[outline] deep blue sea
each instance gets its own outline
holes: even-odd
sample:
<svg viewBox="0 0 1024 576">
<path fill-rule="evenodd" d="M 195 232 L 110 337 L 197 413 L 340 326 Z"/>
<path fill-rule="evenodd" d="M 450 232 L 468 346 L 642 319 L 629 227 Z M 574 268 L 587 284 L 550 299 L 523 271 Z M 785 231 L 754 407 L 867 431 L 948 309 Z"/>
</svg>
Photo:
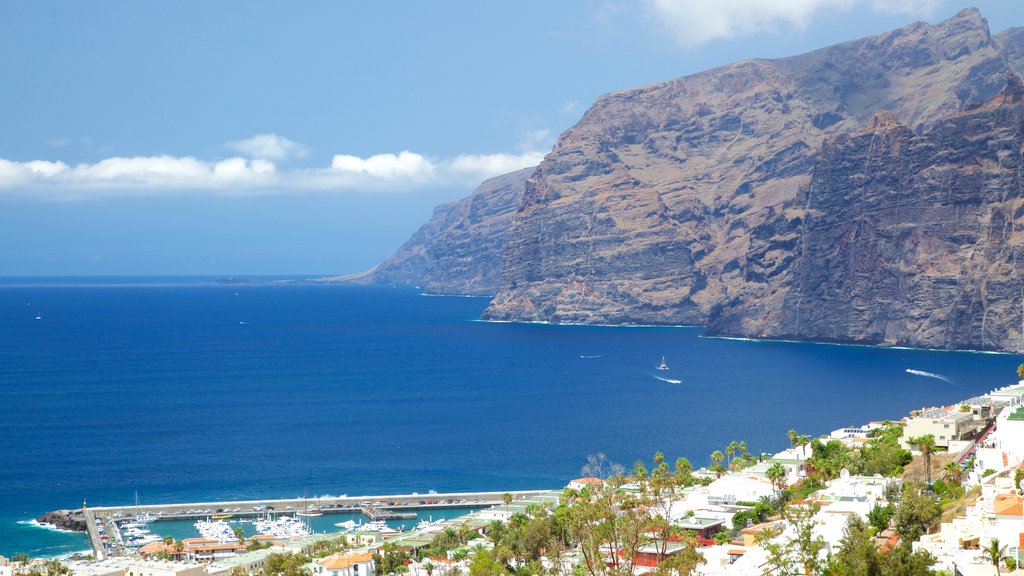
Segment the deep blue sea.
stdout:
<svg viewBox="0 0 1024 576">
<path fill-rule="evenodd" d="M 310 285 L 211 285 L 189 278 L 101 279 L 0 279 L 0 554 L 55 555 L 88 548 L 83 536 L 54 532 L 19 523 L 56 508 L 133 503 L 136 491 L 142 503 L 309 495 L 554 488 L 577 476 L 588 455 L 599 451 L 626 465 L 661 450 L 671 459 L 685 455 L 699 465 L 732 440 L 746 440 L 752 451 L 776 451 L 787 445 L 786 430 L 817 435 L 841 426 L 903 416 L 909 409 L 954 401 L 1012 382 L 1020 356 L 878 349 L 858 347 L 703 338 L 701 329 L 581 327 L 478 322 L 485 298 L 425 297 L 409 288 Z M 950 381 L 907 374 L 907 367 L 943 375 Z M 654 370 L 664 354 L 671 370 Z"/>
</svg>

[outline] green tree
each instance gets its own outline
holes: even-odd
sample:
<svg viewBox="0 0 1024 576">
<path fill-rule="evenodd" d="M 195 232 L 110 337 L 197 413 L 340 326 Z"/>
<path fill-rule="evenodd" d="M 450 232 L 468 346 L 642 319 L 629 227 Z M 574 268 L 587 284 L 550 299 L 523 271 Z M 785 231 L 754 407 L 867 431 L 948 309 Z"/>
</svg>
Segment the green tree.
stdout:
<svg viewBox="0 0 1024 576">
<path fill-rule="evenodd" d="M 776 497 L 777 499 L 785 485 L 785 481 L 787 474 L 784 466 L 781 462 L 775 461 L 766 471 L 767 477 L 771 483 Z"/>
<path fill-rule="evenodd" d="M 513 499 L 512 493 L 507 492 L 503 494 L 502 499 L 505 505 L 506 509 L 506 518 L 508 515 L 508 508 Z"/>
<path fill-rule="evenodd" d="M 497 561 L 494 555 L 491 551 L 481 550 L 475 553 L 472 560 L 469 565 L 469 572 L 470 576 L 505 576 L 511 573 L 502 562 Z"/>
<path fill-rule="evenodd" d="M 787 436 L 791 444 L 791 448 L 796 448 L 796 441 L 799 436 L 795 429 L 791 429 L 787 432 Z"/>
<path fill-rule="evenodd" d="M 931 484 L 931 455 L 936 451 L 937 447 L 935 443 L 935 439 L 933 434 L 926 434 L 921 436 L 913 437 L 907 439 L 908 444 L 918 449 L 924 458 L 924 463 L 926 474 L 926 479 L 927 483 Z"/>
<path fill-rule="evenodd" d="M 783 512 L 783 517 L 796 530 L 796 537 L 792 539 L 777 538 L 771 531 L 762 532 L 757 539 L 767 553 L 767 566 L 771 569 L 771 573 L 780 576 L 818 576 L 824 574 L 829 564 L 829 558 L 821 556 L 827 543 L 820 537 L 814 535 L 814 516 L 820 508 L 817 504 L 809 506 L 789 506 Z"/>
<path fill-rule="evenodd" d="M 868 521 L 878 534 L 888 528 L 889 523 L 895 511 L 892 506 L 876 504 L 869 512 L 867 516 Z"/>
<path fill-rule="evenodd" d="M 244 529 L 240 526 L 233 529 L 233 533 L 236 539 L 240 544 L 244 545 L 245 541 Z"/>
<path fill-rule="evenodd" d="M 1020 364 L 1017 368 L 1017 374 L 1019 379 L 1024 379 L 1024 364 Z"/>
<path fill-rule="evenodd" d="M 303 554 L 288 554 L 276 553 L 271 554 L 267 557 L 261 570 L 262 576 L 311 576 L 310 571 L 304 567 L 311 560 Z"/>
<path fill-rule="evenodd" d="M 987 546 L 981 549 L 984 554 L 993 564 L 996 568 L 998 575 L 1000 572 L 1000 563 L 1006 555 L 1007 546 L 1005 545 L 1000 546 L 999 540 L 995 538 L 992 538 Z"/>
<path fill-rule="evenodd" d="M 720 451 L 716 450 L 709 456 L 713 463 L 710 469 L 715 473 L 717 477 L 721 477 L 724 473 L 725 469 L 722 463 L 725 458 L 724 454 Z"/>
<path fill-rule="evenodd" d="M 733 440 L 727 446 L 725 450 L 725 454 L 728 458 L 727 463 L 731 463 L 733 457 L 737 452 L 739 447 L 737 441 Z"/>
<path fill-rule="evenodd" d="M 935 574 L 930 568 L 937 560 L 925 550 L 913 551 L 912 546 L 909 542 L 902 542 L 894 548 L 882 554 L 882 562 L 880 576 L 931 576 Z"/>
<path fill-rule="evenodd" d="M 728 544 L 732 541 L 732 537 L 728 531 L 724 530 L 715 533 L 713 540 L 716 545 L 721 545 Z"/>
<path fill-rule="evenodd" d="M 917 483 L 906 483 L 903 488 L 894 516 L 895 529 L 902 539 L 909 542 L 917 540 L 923 535 L 929 532 L 937 525 L 941 515 L 941 508 L 933 495 L 924 490 L 922 485 Z"/>
<path fill-rule="evenodd" d="M 870 526 L 857 515 L 852 515 L 848 518 L 844 531 L 844 535 L 840 543 L 840 548 L 836 555 L 836 562 L 839 574 L 843 576 L 875 576 L 881 574 L 882 557 L 874 542 L 874 533 Z"/>
<path fill-rule="evenodd" d="M 410 558 L 408 553 L 400 550 L 394 542 L 386 542 L 381 547 L 373 556 L 375 568 L 375 575 L 381 576 L 393 573 L 401 573 L 407 571 L 405 564 Z"/>
</svg>

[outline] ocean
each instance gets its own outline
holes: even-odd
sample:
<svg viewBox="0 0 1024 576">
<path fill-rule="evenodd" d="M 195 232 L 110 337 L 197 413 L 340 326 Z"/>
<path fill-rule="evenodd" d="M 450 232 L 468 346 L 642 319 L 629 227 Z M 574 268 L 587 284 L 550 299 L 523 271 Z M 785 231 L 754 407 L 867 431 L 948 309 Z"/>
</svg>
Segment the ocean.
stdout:
<svg viewBox="0 0 1024 576">
<path fill-rule="evenodd" d="M 671 461 L 684 455 L 700 466 L 732 440 L 746 440 L 751 451 L 777 451 L 788 445 L 787 430 L 814 435 L 876 419 L 896 419 L 921 406 L 954 402 L 1015 381 L 1020 356 L 704 338 L 700 328 L 597 327 L 479 322 L 486 298 L 426 297 L 409 288 L 299 284 L 208 284 L 197 278 L 136 278 L 10 279 L 0 279 L 0 554 L 58 555 L 87 549 L 85 537 L 33 527 L 28 521 L 48 510 L 94 505 L 142 503 L 325 495 L 556 488 L 578 476 L 587 456 L 600 451 L 627 467 L 662 450 Z M 671 369 L 656 370 L 663 355 Z"/>
</svg>

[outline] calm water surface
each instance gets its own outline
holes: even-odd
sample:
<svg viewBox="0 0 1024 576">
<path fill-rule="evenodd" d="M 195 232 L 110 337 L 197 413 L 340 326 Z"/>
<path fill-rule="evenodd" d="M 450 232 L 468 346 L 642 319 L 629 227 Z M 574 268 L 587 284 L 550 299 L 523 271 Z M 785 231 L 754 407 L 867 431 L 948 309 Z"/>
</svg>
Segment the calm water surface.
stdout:
<svg viewBox="0 0 1024 576">
<path fill-rule="evenodd" d="M 753 452 L 783 449 L 789 428 L 813 435 L 874 419 L 899 418 L 912 408 L 958 400 L 1011 382 L 1020 356 L 898 350 L 701 338 L 701 329 L 569 327 L 475 322 L 487 302 L 481 298 L 423 297 L 411 289 L 308 285 L 204 285 L 193 279 L 4 280 L 0 288 L 0 553 L 60 554 L 88 548 L 84 537 L 39 529 L 23 522 L 55 508 L 132 503 L 137 490 L 142 503 L 312 495 L 553 488 L 576 476 L 587 455 L 599 451 L 626 465 L 661 450 L 671 459 L 685 455 L 699 465 L 731 440 L 746 440 Z M 941 374 L 951 381 L 907 374 L 907 368 Z M 663 354 L 671 370 L 655 370 Z"/>
</svg>

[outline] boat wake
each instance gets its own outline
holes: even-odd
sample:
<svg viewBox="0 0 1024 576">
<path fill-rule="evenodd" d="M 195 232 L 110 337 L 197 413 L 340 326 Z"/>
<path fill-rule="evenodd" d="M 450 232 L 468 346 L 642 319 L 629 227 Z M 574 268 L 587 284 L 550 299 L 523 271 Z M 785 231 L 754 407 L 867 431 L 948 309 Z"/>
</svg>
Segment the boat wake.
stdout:
<svg viewBox="0 0 1024 576">
<path fill-rule="evenodd" d="M 584 359 L 592 359 L 601 358 L 604 356 L 602 355 L 580 355 L 579 358 Z"/>
<path fill-rule="evenodd" d="M 935 379 L 940 380 L 963 389 L 967 389 L 966 387 L 959 384 L 949 377 L 939 374 L 909 368 L 904 371 L 910 374 Z"/>
<path fill-rule="evenodd" d="M 915 375 L 937 379 L 944 381 L 948 383 L 954 383 L 951 379 L 943 375 L 919 370 L 912 369 L 908 368 L 905 372 Z"/>
<path fill-rule="evenodd" d="M 682 382 L 681 380 L 677 379 L 673 379 L 660 377 L 655 375 L 652 375 L 652 377 L 658 380 L 672 384 L 681 384 Z"/>
<path fill-rule="evenodd" d="M 23 520 L 17 521 L 17 524 L 30 526 L 54 532 L 63 533 L 79 533 L 72 530 L 63 529 L 51 524 L 38 522 L 36 519 L 32 519 L 30 520 Z"/>
</svg>

